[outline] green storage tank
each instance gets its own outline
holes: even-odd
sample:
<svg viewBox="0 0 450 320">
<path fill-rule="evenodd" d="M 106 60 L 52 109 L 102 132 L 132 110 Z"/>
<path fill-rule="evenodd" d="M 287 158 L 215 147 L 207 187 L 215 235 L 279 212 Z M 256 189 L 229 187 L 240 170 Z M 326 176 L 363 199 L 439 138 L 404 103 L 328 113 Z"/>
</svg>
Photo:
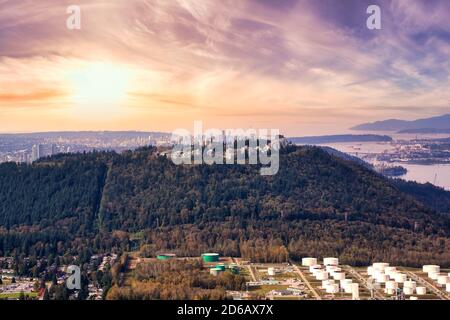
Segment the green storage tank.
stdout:
<svg viewBox="0 0 450 320">
<path fill-rule="evenodd" d="M 217 265 L 214 267 L 221 270 L 221 271 L 225 271 L 225 265 Z"/>
<path fill-rule="evenodd" d="M 168 260 L 176 257 L 176 255 L 174 254 L 158 254 L 157 257 L 158 260 Z"/>
<path fill-rule="evenodd" d="M 202 253 L 202 258 L 205 263 L 219 262 L 219 257 L 220 257 L 218 253 L 204 253 L 203 255 Z"/>
</svg>

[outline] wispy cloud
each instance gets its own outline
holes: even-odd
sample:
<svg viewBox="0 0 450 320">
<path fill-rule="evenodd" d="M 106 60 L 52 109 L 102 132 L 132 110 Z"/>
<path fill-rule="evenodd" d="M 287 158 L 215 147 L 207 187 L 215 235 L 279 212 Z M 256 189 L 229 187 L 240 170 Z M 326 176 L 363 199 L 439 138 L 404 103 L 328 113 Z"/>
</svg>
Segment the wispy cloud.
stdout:
<svg viewBox="0 0 450 320">
<path fill-rule="evenodd" d="M 396 0 L 351 0 L 345 1 L 323 0 L 312 1 L 302 0 L 251 0 L 247 1 L 159 0 L 79 0 L 82 10 L 82 31 L 70 31 L 65 28 L 66 8 L 73 1 L 47 0 L 36 1 L 18 0 L 0 0 L 0 106 L 8 108 L 8 122 L 21 127 L 21 111 L 14 111 L 14 107 L 31 100 L 35 103 L 42 99 L 41 110 L 58 105 L 62 111 L 57 116 L 45 118 L 49 125 L 74 123 L 79 122 L 63 109 L 71 102 L 67 94 L 71 90 L 66 73 L 82 64 L 99 61 L 121 65 L 131 70 L 134 78 L 124 116 L 107 124 L 113 128 L 127 128 L 142 129 L 145 121 L 155 129 L 170 130 L 175 126 L 186 125 L 202 117 L 213 125 L 221 127 L 224 117 L 252 125 L 252 115 L 256 125 L 264 119 L 292 133 L 299 132 L 299 123 L 327 123 L 338 130 L 359 122 L 387 117 L 414 117 L 449 110 L 450 96 L 450 3 L 446 0 Z M 367 5 L 375 3 L 382 7 L 383 30 L 371 31 L 365 27 Z"/>
</svg>

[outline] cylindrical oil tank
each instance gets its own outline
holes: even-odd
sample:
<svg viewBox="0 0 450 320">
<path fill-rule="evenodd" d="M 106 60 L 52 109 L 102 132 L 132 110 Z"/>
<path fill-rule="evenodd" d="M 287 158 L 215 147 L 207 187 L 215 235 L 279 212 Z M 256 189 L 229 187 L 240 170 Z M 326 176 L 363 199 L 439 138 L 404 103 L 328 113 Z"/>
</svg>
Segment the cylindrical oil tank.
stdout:
<svg viewBox="0 0 450 320">
<path fill-rule="evenodd" d="M 167 260 L 175 258 L 176 256 L 175 254 L 167 253 L 160 253 L 162 254 L 158 254 L 157 257 L 158 260 Z"/>
<path fill-rule="evenodd" d="M 336 273 L 342 272 L 342 269 L 340 268 L 335 268 L 329 272 L 331 276 L 334 276 L 335 272 Z"/>
<path fill-rule="evenodd" d="M 400 274 L 396 274 L 395 277 L 395 281 L 398 283 L 404 283 L 407 279 L 407 278 L 406 274 L 404 274 L 398 273 Z"/>
<path fill-rule="evenodd" d="M 341 280 L 345 279 L 345 273 L 343 272 L 334 272 L 333 277 L 336 280 Z"/>
<path fill-rule="evenodd" d="M 329 275 L 328 274 L 326 271 L 318 271 L 316 275 L 316 279 L 321 281 L 326 280 L 327 280 Z"/>
<path fill-rule="evenodd" d="M 351 288 L 352 280 L 350 279 L 343 279 L 345 280 L 341 280 L 340 283 L 341 288 L 346 292 L 344 293 L 352 293 L 352 286 Z"/>
<path fill-rule="evenodd" d="M 326 287 L 326 293 L 333 294 L 339 293 L 339 285 L 335 283 L 336 284 L 331 284 Z"/>
<path fill-rule="evenodd" d="M 202 257 L 203 261 L 207 263 L 218 262 L 219 260 L 220 255 L 217 253 L 205 253 L 201 255 L 203 256 Z"/>
<path fill-rule="evenodd" d="M 226 267 L 225 265 L 221 264 L 219 265 L 214 266 L 222 271 L 225 271 Z"/>
<path fill-rule="evenodd" d="M 311 267 L 309 266 L 317 265 L 317 259 L 315 258 L 309 257 L 305 257 L 307 258 L 302 258 L 302 266 Z"/>
<path fill-rule="evenodd" d="M 390 281 L 386 282 L 386 289 L 391 289 L 396 290 L 398 287 L 398 283 L 394 281 Z"/>
<path fill-rule="evenodd" d="M 375 269 L 374 269 L 372 274 L 372 278 L 376 279 L 380 276 L 384 274 L 385 273 L 379 270 Z"/>
<path fill-rule="evenodd" d="M 393 271 L 395 272 L 391 272 L 389 275 L 390 279 L 395 281 L 396 276 L 400 273 L 397 271 Z"/>
<path fill-rule="evenodd" d="M 385 282 L 389 281 L 389 276 L 385 274 L 379 274 L 377 278 L 376 277 L 376 282 L 379 283 L 387 283 Z"/>
<path fill-rule="evenodd" d="M 332 257 L 328 257 L 323 259 L 323 264 L 326 266 L 338 266 L 339 262 L 339 259 L 337 258 Z"/>
<path fill-rule="evenodd" d="M 414 293 L 414 289 L 409 287 L 405 287 L 404 289 L 403 287 L 403 291 L 405 295 L 412 295 Z"/>
<path fill-rule="evenodd" d="M 426 287 L 416 287 L 416 291 L 417 295 L 426 295 Z"/>
<path fill-rule="evenodd" d="M 434 280 L 437 280 L 440 274 L 441 273 L 438 273 L 433 271 L 428 273 L 428 277 Z"/>
<path fill-rule="evenodd" d="M 384 272 L 389 275 L 391 273 L 396 271 L 396 267 L 387 266 L 386 268 L 385 266 Z"/>
<path fill-rule="evenodd" d="M 410 288 L 414 290 L 416 288 L 417 284 L 415 281 L 409 280 L 410 281 L 405 281 L 403 284 L 404 288 Z"/>
<path fill-rule="evenodd" d="M 440 271 L 440 266 L 436 265 L 424 265 L 423 267 L 423 271 L 424 273 L 428 273 L 432 272 L 439 273 Z"/>
<path fill-rule="evenodd" d="M 450 283 L 448 275 L 444 274 L 446 275 L 439 275 L 437 279 L 437 283 L 440 285 L 447 285 L 445 284 Z"/>
<path fill-rule="evenodd" d="M 339 269 L 341 269 L 336 266 L 328 265 L 325 267 L 327 272 L 337 271 L 335 270 Z"/>
<path fill-rule="evenodd" d="M 335 281 L 330 279 L 328 280 L 323 280 L 322 283 L 322 288 L 324 288 L 325 289 L 328 285 L 336 283 L 335 282 Z"/>
<path fill-rule="evenodd" d="M 344 288 L 343 288 L 345 293 L 348 294 L 352 294 L 353 290 L 352 286 L 353 284 L 353 283 L 348 285 Z"/>
<path fill-rule="evenodd" d="M 313 266 L 309 266 L 309 269 L 310 273 L 314 273 L 316 271 L 321 270 L 322 266 L 321 268 L 321 265 L 311 265 Z"/>
<path fill-rule="evenodd" d="M 388 268 L 389 264 L 390 263 L 380 262 L 376 262 L 378 263 L 373 263 L 373 264 L 374 269 L 381 270 L 379 271 L 384 271 L 387 266 Z"/>
<path fill-rule="evenodd" d="M 397 292 L 396 291 L 395 289 L 391 289 L 385 288 L 385 291 L 384 289 L 385 294 L 392 295 L 393 295 Z"/>
<path fill-rule="evenodd" d="M 358 283 L 354 283 L 351 285 L 352 289 L 352 300 L 359 300 L 359 285 Z"/>
</svg>

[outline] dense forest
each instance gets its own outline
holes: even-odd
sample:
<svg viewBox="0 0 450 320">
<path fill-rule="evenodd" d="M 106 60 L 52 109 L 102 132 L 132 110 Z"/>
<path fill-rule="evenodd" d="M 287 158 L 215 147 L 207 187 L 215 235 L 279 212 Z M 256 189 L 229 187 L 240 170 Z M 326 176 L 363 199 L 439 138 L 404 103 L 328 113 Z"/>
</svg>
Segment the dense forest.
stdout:
<svg viewBox="0 0 450 320">
<path fill-rule="evenodd" d="M 22 254 L 36 256 L 72 254 L 86 256 L 99 252 L 139 249 L 143 255 L 150 256 L 161 250 L 169 250 L 185 256 L 196 256 L 205 251 L 214 250 L 226 255 L 241 256 L 257 261 L 285 261 L 289 258 L 298 259 L 306 255 L 322 256 L 335 255 L 349 263 L 364 264 L 383 259 L 399 264 L 412 265 L 435 262 L 444 265 L 450 265 L 450 218 L 440 213 L 446 212 L 446 202 L 430 202 L 418 192 L 389 180 L 370 169 L 317 148 L 288 146 L 281 150 L 280 172 L 274 176 L 260 176 L 258 166 L 244 165 L 218 165 L 176 166 L 154 148 L 146 148 L 121 154 L 103 153 L 58 156 L 41 160 L 32 165 L 0 164 L 0 255 Z"/>
<path fill-rule="evenodd" d="M 450 214 L 450 192 L 443 189 L 435 186 L 429 183 L 425 184 L 421 184 L 414 182 L 398 179 L 393 180 L 395 186 L 401 191 L 410 195 L 427 206 L 443 214 Z"/>
<path fill-rule="evenodd" d="M 236 275 L 229 272 L 225 272 L 216 277 L 209 274 L 207 268 L 206 271 L 199 259 L 190 261 L 170 260 L 172 261 L 159 261 L 149 264 L 138 264 L 132 279 L 129 280 L 129 286 L 123 287 L 115 285 L 108 291 L 107 299 L 114 300 L 153 300 L 157 299 L 168 300 L 222 300 L 227 298 L 226 290 L 245 290 L 246 277 L 240 275 Z"/>
</svg>

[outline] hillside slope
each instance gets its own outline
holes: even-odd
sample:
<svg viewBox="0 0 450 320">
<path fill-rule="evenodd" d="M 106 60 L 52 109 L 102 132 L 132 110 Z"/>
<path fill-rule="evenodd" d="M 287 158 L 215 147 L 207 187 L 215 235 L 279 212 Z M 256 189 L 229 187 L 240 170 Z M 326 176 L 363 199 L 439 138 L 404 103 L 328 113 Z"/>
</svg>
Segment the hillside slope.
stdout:
<svg viewBox="0 0 450 320">
<path fill-rule="evenodd" d="M 283 261 L 288 253 L 294 259 L 306 255 L 337 255 L 349 263 L 365 264 L 378 258 L 414 266 L 420 262 L 450 264 L 449 220 L 396 189 L 392 183 L 371 170 L 354 163 L 340 159 L 318 148 L 308 147 L 288 147 L 282 151 L 279 174 L 272 177 L 260 176 L 257 166 L 176 166 L 168 159 L 157 154 L 155 149 L 144 149 L 119 155 L 111 153 L 59 156 L 55 158 L 43 160 L 31 166 L 0 165 L 0 251 L 0 255 L 18 253 L 41 255 L 68 252 L 84 254 L 112 250 L 129 250 L 138 233 L 142 254 L 151 255 L 160 250 L 173 251 L 181 255 L 195 255 L 211 250 L 234 256 L 242 256 L 259 261 Z"/>
</svg>

